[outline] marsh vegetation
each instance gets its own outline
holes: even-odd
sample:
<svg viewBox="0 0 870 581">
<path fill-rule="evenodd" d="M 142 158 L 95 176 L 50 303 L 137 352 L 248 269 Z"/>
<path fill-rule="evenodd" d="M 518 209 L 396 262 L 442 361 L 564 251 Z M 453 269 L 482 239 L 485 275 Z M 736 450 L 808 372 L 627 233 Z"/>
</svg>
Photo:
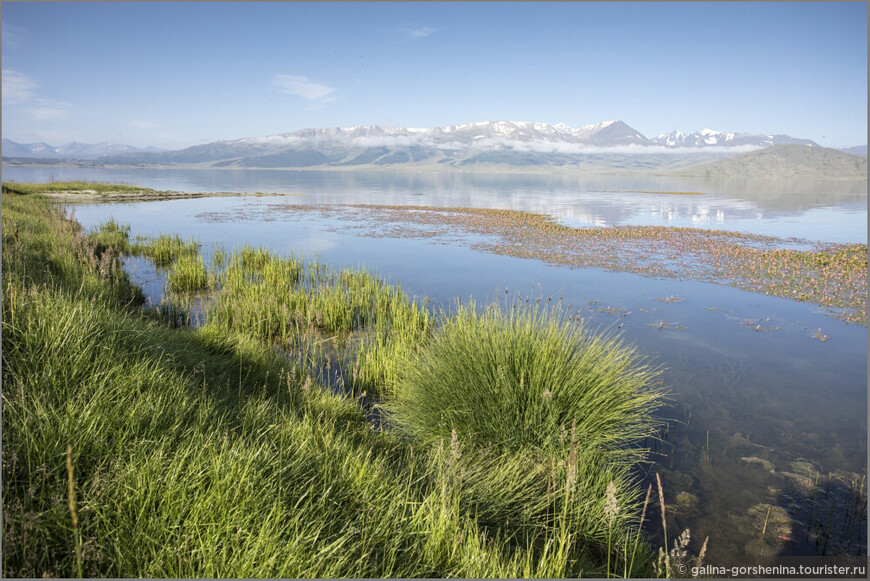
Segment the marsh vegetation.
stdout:
<svg viewBox="0 0 870 581">
<path fill-rule="evenodd" d="M 48 183 L 39 183 L 4 181 L 2 185 L 2 192 L 21 195 L 39 193 L 44 194 L 66 192 L 81 194 L 87 194 L 91 193 L 100 194 L 123 192 L 153 193 L 154 190 L 129 184 L 110 183 L 86 181 L 52 181 Z"/>
<path fill-rule="evenodd" d="M 4 181 L 2 185 L 2 193 L 25 195 L 32 194 L 40 194 L 47 197 L 70 203 L 85 202 L 99 200 L 108 202 L 115 201 L 154 200 L 225 196 L 238 196 L 243 194 L 222 192 L 194 192 L 167 190 L 158 190 L 125 183 L 71 180 L 53 181 L 46 183 Z M 263 192 L 257 192 L 249 195 L 260 196 L 271 195 Z"/>
<path fill-rule="evenodd" d="M 207 267 L 193 242 L 170 236 L 130 240 L 128 229 L 111 221 L 88 235 L 56 206 L 34 196 L 3 195 L 3 354 L 4 396 L 3 513 L 4 571 L 5 576 L 315 577 L 479 577 L 650 576 L 656 555 L 639 528 L 648 503 L 630 469 L 646 457 L 639 440 L 654 433 L 653 411 L 662 401 L 655 370 L 614 338 L 596 337 L 555 310 L 513 304 L 478 308 L 468 304 L 436 313 L 366 271 L 342 270 L 250 247 L 215 256 Z M 210 293 L 202 325 L 191 327 L 166 318 L 167 309 L 143 309 L 144 298 L 117 263 L 123 253 L 142 254 L 167 269 L 173 314 L 198 292 Z"/>
<path fill-rule="evenodd" d="M 813 248 L 786 239 L 691 229 L 598 227 L 584 243 L 570 229 L 536 213 L 461 208 L 320 205 L 320 208 L 250 198 L 74 206 L 87 231 L 66 220 L 37 196 L 4 195 L 4 357 L 22 336 L 6 331 L 9 312 L 27 312 L 17 292 L 5 292 L 12 279 L 27 291 L 68 288 L 16 329 L 33 326 L 31 353 L 50 345 L 70 345 L 78 372 L 52 360 L 33 392 L 27 381 L 13 383 L 4 358 L 5 384 L 36 398 L 54 371 L 61 378 L 89 381 L 86 371 L 96 360 L 94 383 L 117 382 L 112 403 L 95 403 L 101 411 L 79 413 L 96 394 L 54 378 L 51 389 L 84 390 L 75 402 L 59 397 L 42 404 L 4 389 L 4 432 L 17 436 L 16 455 L 4 457 L 6 474 L 16 474 L 3 498 L 14 567 L 24 572 L 176 571 L 186 575 L 224 574 L 238 556 L 252 560 L 260 548 L 228 553 L 219 547 L 260 530 L 257 519 L 228 509 L 218 514 L 201 499 L 197 487 L 221 480 L 202 463 L 229 460 L 179 443 L 208 442 L 211 424 L 189 419 L 205 412 L 198 398 L 170 431 L 170 441 L 138 415 L 134 426 L 116 438 L 124 417 L 101 418 L 104 409 L 116 414 L 151 405 L 155 423 L 184 389 L 221 403 L 209 409 L 222 439 L 268 480 L 292 457 L 263 443 L 272 433 L 284 434 L 281 446 L 310 438 L 351 439 L 354 445 L 333 446 L 331 460 L 315 457 L 302 469 L 302 479 L 333 461 L 345 476 L 324 473 L 309 492 L 296 481 L 267 489 L 282 495 L 285 505 L 254 492 L 229 490 L 216 496 L 237 499 L 245 509 L 287 516 L 287 499 L 296 499 L 302 518 L 327 518 L 323 527 L 294 526 L 301 537 L 268 523 L 277 532 L 263 535 L 261 549 L 273 555 L 282 546 L 295 555 L 326 555 L 264 568 L 278 575 L 673 575 L 676 564 L 778 554 L 866 554 L 866 492 L 862 479 L 866 437 L 850 418 L 862 416 L 850 386 L 865 390 L 851 351 L 860 351 L 861 331 L 791 300 L 749 297 L 749 309 L 723 276 L 708 278 L 719 285 L 683 284 L 698 275 L 689 259 L 666 255 L 668 242 L 704 236 L 785 257 L 801 269 L 832 248 Z M 590 391 L 588 401 L 563 398 L 551 405 L 560 387 L 522 371 L 527 360 L 571 384 L 572 373 L 558 373 L 572 345 L 609 345 L 603 357 L 587 355 L 603 368 L 632 370 L 646 380 L 638 389 L 616 390 L 627 404 L 597 425 L 576 412 L 602 402 Z M 144 473 L 184 492 L 185 507 L 149 488 L 148 497 L 129 492 L 119 513 L 120 494 L 101 506 L 91 491 L 94 466 L 141 467 L 127 450 L 147 451 L 152 440 L 162 456 Z M 111 522 L 93 530 L 95 514 L 135 520 L 129 507 L 168 506 L 166 519 L 154 518 L 148 533 L 171 527 L 173 543 L 189 558 L 183 564 L 169 548 L 127 561 L 110 556 L 129 546 L 114 537 Z M 84 349 L 76 341 L 38 338 L 79 329 L 60 304 L 104 287 L 117 295 L 100 303 L 97 318 L 113 320 L 122 312 L 126 327 L 99 327 L 113 339 Z M 62 425 L 48 430 L 56 438 L 80 417 L 94 425 L 80 464 L 78 446 L 50 445 L 50 457 L 24 444 L 41 421 Z M 444 547 L 459 543 L 473 529 L 483 547 L 485 567 L 455 547 L 438 558 L 419 537 L 453 530 Z M 340 455 L 361 453 L 391 483 L 375 486 L 369 474 L 352 477 L 361 505 L 330 489 L 361 465 Z M 841 298 L 856 280 L 861 250 L 826 263 L 826 290 L 838 279 Z M 136 384 L 131 396 L 126 371 L 108 371 L 121 362 L 141 361 L 173 374 Z M 388 497 L 405 506 L 403 515 L 371 520 L 354 513 L 362 507 L 389 514 Z M 200 479 L 185 480 L 172 455 L 186 452 Z M 359 557 L 352 564 L 320 551 L 324 540 Z M 544 281 L 523 294 L 471 281 L 499 281 L 518 289 L 528 280 Z M 564 255 L 572 260 L 550 260 L 553 254 L 542 241 L 571 242 Z M 417 504 L 453 516 L 423 525 Z M 644 428 L 609 431 L 614 418 L 632 417 Z M 307 422 L 311 432 L 275 431 L 280 421 Z M 370 552 L 355 546 L 356 530 L 378 539 Z M 10 367 L 26 375 L 39 366 L 22 356 Z M 577 271 L 542 265 L 595 260 Z M 325 491 L 325 506 L 309 511 L 309 496 Z M 248 406 L 261 404 L 271 410 L 254 422 Z M 327 250 L 328 264 L 311 254 L 310 241 Z M 588 465 L 608 468 L 607 478 L 589 477 Z M 711 255 L 698 251 L 694 263 L 708 269 Z M 156 386 L 181 381 L 186 387 L 170 393 Z M 558 427 L 536 440 L 538 422 Z M 410 532 L 391 539 L 378 526 Z M 53 526 L 67 531 L 62 540 L 45 534 Z M 468 291 L 488 302 L 456 301 Z M 500 422 L 493 410 L 507 411 L 511 422 Z M 28 570 L 37 548 L 46 555 Z M 512 276 L 486 265 L 504 263 Z M 124 337 L 123 357 L 112 341 Z M 582 443 L 590 439 L 598 450 L 587 452 Z M 216 538 L 199 538 L 223 526 Z M 339 241 L 338 251 L 329 251 L 329 240 Z"/>
</svg>

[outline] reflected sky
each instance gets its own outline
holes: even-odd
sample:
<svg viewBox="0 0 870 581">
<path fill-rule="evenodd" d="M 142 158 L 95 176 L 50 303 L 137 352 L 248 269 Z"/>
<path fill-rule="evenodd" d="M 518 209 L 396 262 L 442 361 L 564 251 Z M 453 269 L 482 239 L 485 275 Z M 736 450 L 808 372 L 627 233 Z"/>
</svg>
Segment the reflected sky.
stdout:
<svg viewBox="0 0 870 581">
<path fill-rule="evenodd" d="M 21 181 L 82 180 L 136 184 L 160 190 L 282 193 L 297 196 L 305 203 L 357 203 L 505 208 L 548 214 L 567 225 L 577 227 L 623 225 L 677 226 L 719 229 L 830 242 L 867 242 L 867 180 L 756 180 L 562 174 L 550 175 L 515 175 L 449 172 L 393 172 L 262 170 L 187 170 L 3 167 L 3 179 Z M 648 192 L 701 192 L 693 196 Z"/>
</svg>

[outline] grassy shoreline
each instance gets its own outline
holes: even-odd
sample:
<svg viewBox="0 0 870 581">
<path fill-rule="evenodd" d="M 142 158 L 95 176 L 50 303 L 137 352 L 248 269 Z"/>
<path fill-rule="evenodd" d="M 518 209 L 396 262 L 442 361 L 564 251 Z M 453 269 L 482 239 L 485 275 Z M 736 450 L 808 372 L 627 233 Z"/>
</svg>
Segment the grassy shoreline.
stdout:
<svg viewBox="0 0 870 581">
<path fill-rule="evenodd" d="M 2 192 L 21 195 L 38 194 L 47 194 L 59 192 L 65 193 L 98 194 L 104 193 L 125 192 L 146 194 L 155 192 L 155 190 L 129 184 L 76 181 L 54 181 L 46 183 L 18 182 L 5 181 L 2 185 Z"/>
<path fill-rule="evenodd" d="M 621 431 L 588 425 L 574 408 L 552 416 L 565 435 L 549 446 L 492 447 L 454 423 L 450 440 L 420 425 L 409 432 L 375 429 L 360 402 L 369 388 L 389 393 L 403 390 L 403 362 L 444 361 L 439 350 L 429 350 L 429 316 L 395 289 L 360 271 L 339 271 L 250 248 L 219 259 L 220 265 L 201 279 L 195 246 L 180 241 L 129 240 L 129 230 L 112 222 L 88 235 L 56 205 L 39 196 L 3 195 L 3 345 L 4 403 L 3 506 L 4 576 L 306 577 L 485 577 L 652 576 L 654 553 L 639 531 L 640 492 L 627 471 L 636 459 L 613 458 L 623 448 L 607 442 Z M 161 313 L 141 310 L 142 295 L 127 279 L 117 260 L 123 252 L 138 252 L 166 265 L 182 290 L 218 287 L 216 303 L 201 329 L 175 328 Z M 321 385 L 290 351 L 314 346 L 357 349 L 346 370 L 353 388 L 338 393 Z M 642 415 L 656 404 L 655 390 L 633 400 L 634 387 L 626 394 Z M 600 445 L 579 449 L 577 435 L 590 428 L 605 437 Z M 309 363 L 331 365 L 331 351 L 307 351 Z M 561 405 L 561 394 L 547 388 L 546 406 Z M 530 389 L 531 379 L 522 375 L 512 388 Z M 490 375 L 499 383 L 499 362 Z"/>
<path fill-rule="evenodd" d="M 154 190 L 133 185 L 125 184 L 90 182 L 62 182 L 40 183 L 18 182 L 3 182 L 1 191 L 5 194 L 28 195 L 37 194 L 63 202 L 124 201 L 153 201 L 171 199 L 214 197 L 245 196 L 264 196 L 293 195 L 284 194 L 257 192 L 193 192 Z"/>
</svg>

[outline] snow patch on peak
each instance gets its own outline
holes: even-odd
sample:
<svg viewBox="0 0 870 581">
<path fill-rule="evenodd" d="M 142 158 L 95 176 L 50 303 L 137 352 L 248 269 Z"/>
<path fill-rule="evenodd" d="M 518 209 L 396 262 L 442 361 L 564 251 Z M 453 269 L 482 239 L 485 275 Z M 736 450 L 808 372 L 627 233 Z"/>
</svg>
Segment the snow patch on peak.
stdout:
<svg viewBox="0 0 870 581">
<path fill-rule="evenodd" d="M 519 128 L 516 123 L 500 121 L 492 123 L 492 127 L 493 131 L 499 134 L 504 135 L 511 135 L 516 133 Z"/>
<path fill-rule="evenodd" d="M 673 130 L 669 132 L 660 134 L 652 140 L 654 143 L 671 147 L 679 145 L 685 142 L 689 135 L 677 130 Z"/>
<path fill-rule="evenodd" d="M 580 130 L 594 131 L 598 130 L 603 129 L 618 122 L 615 120 L 606 121 L 590 125 L 588 125 L 578 128 Z"/>
<path fill-rule="evenodd" d="M 461 124 L 444 127 L 443 129 L 445 132 L 460 131 L 470 129 L 476 127 L 481 127 L 486 125 L 491 122 L 472 122 L 470 123 Z"/>
</svg>

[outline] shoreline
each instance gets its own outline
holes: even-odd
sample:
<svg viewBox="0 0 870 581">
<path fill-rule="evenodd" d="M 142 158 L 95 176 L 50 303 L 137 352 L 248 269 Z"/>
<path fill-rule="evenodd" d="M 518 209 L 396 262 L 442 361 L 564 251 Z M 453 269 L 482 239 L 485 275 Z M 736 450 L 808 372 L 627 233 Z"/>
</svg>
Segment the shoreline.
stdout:
<svg viewBox="0 0 870 581">
<path fill-rule="evenodd" d="M 41 195 L 61 201 L 70 203 L 81 202 L 108 201 L 159 201 L 164 200 L 215 197 L 260 197 L 283 196 L 305 196 L 308 194 L 289 194 L 258 192 L 194 192 L 172 191 L 156 191 L 152 192 L 144 191 L 109 191 L 100 193 L 92 190 L 79 191 L 69 190 L 57 192 L 34 192 Z"/>
</svg>

